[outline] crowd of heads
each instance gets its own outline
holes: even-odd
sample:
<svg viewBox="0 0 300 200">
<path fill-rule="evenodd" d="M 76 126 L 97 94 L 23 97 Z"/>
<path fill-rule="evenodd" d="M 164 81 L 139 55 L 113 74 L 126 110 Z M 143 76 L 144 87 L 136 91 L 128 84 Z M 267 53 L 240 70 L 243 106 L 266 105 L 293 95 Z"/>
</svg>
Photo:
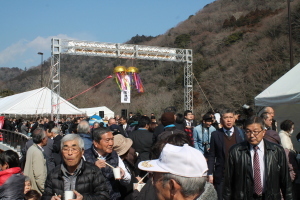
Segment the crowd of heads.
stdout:
<svg viewBox="0 0 300 200">
<path fill-rule="evenodd" d="M 176 124 L 194 128 L 192 124 L 187 125 L 187 122 L 194 122 L 198 125 L 201 124 L 204 128 L 208 128 L 212 126 L 217 129 L 221 128 L 230 129 L 238 124 L 244 132 L 245 139 L 252 145 L 258 145 L 264 138 L 268 139 L 276 137 L 276 132 L 266 131 L 271 128 L 274 121 L 275 111 L 270 107 L 265 108 L 259 116 L 254 114 L 254 111 L 245 105 L 242 112 L 246 118 L 241 119 L 241 114 L 233 110 L 227 109 L 215 112 L 209 111 L 203 114 L 197 119 L 191 110 L 187 110 L 182 113 L 178 113 L 175 107 L 169 107 L 165 109 L 161 116 L 157 117 L 152 112 L 149 116 L 138 113 L 134 114 L 130 111 L 129 116 L 122 116 L 116 115 L 116 117 L 103 120 L 108 124 L 95 122 L 91 127 L 86 117 L 62 118 L 61 123 L 51 121 L 47 118 L 39 118 L 35 121 L 19 120 L 20 125 L 16 122 L 15 128 L 19 131 L 18 127 L 25 126 L 30 129 L 35 122 L 37 125 L 31 135 L 34 144 L 38 144 L 41 146 L 47 146 L 47 140 L 59 135 L 64 135 L 60 142 L 60 147 L 62 158 L 70 172 L 74 172 L 86 150 L 84 141 L 79 134 L 91 134 L 93 147 L 102 155 L 109 155 L 115 150 L 122 160 L 126 160 L 141 169 L 149 172 L 149 177 L 157 191 L 158 199 L 170 199 L 165 192 L 166 188 L 181 194 L 184 198 L 191 197 L 197 197 L 204 192 L 205 185 L 207 181 L 207 174 L 208 168 L 206 159 L 202 153 L 194 148 L 193 142 L 186 133 L 176 133 L 154 143 L 151 149 L 151 160 L 137 163 L 138 157 L 133 147 L 133 140 L 119 133 L 122 126 L 128 124 L 130 128 L 130 132 L 142 129 L 146 129 L 151 132 L 155 132 L 156 127 L 161 124 L 165 127 Z M 20 166 L 19 156 L 13 151 L 8 150 L 0 154 L 0 166 L 2 170 Z M 41 194 L 31 189 L 31 181 L 29 177 L 25 177 L 25 185 L 24 189 L 25 199 L 37 199 L 41 198 Z M 284 120 L 280 125 L 280 129 L 292 134 L 295 127 L 294 122 L 290 120 Z M 68 128 L 63 128 L 66 123 Z"/>
</svg>

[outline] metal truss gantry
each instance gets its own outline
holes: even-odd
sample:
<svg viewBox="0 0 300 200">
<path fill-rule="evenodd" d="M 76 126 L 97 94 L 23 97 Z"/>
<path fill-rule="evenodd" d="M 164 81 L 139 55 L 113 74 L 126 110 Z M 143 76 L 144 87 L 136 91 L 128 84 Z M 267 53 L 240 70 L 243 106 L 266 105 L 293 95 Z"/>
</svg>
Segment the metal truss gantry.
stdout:
<svg viewBox="0 0 300 200">
<path fill-rule="evenodd" d="M 164 47 L 150 46 L 128 44 L 112 43 L 106 43 L 83 41 L 63 39 L 53 38 L 51 40 L 52 55 L 51 53 L 51 89 L 52 93 L 51 100 L 52 107 L 51 116 L 52 120 L 54 113 L 59 120 L 59 105 L 60 85 L 60 54 L 76 55 L 95 56 L 117 58 L 132 59 L 155 60 L 161 61 L 184 62 L 184 109 L 193 111 L 193 86 L 192 63 L 193 62 L 192 51 L 191 49 L 168 48 Z"/>
</svg>

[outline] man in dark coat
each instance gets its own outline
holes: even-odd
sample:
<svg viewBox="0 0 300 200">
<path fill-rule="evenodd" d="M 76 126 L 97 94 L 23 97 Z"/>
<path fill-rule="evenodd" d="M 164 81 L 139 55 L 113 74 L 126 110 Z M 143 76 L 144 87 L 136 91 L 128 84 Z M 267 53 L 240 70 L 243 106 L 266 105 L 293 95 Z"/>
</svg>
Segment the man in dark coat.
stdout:
<svg viewBox="0 0 300 200">
<path fill-rule="evenodd" d="M 141 161 L 148 160 L 150 159 L 150 152 L 154 142 L 154 135 L 152 132 L 148 131 L 150 123 L 151 122 L 150 118 L 146 116 L 143 116 L 139 119 L 138 124 L 138 130 L 133 131 L 129 136 L 131 140 L 132 138 L 133 143 L 132 147 L 139 153 L 137 163 Z"/>
<path fill-rule="evenodd" d="M 99 168 L 98 170 L 102 172 L 106 180 L 107 187 L 109 191 L 110 200 L 116 200 L 120 199 L 121 195 L 119 189 L 119 184 L 126 185 L 130 184 L 131 177 L 124 164 L 124 163 L 115 151 L 113 151 L 114 139 L 113 132 L 108 128 L 100 127 L 95 129 L 93 135 L 93 144 L 91 148 L 86 150 L 84 154 L 85 160 L 95 165 Z M 121 176 L 120 180 L 116 180 L 114 176 L 112 168 L 106 164 L 109 164 L 115 168 L 119 167 L 121 172 Z"/>
<path fill-rule="evenodd" d="M 193 134 L 193 130 L 196 125 L 197 127 L 197 124 L 195 120 L 194 119 L 194 115 L 191 110 L 186 110 L 184 113 L 184 119 L 185 117 L 184 124 L 184 130 L 185 132 L 188 136 L 192 144 L 194 145 Z"/>
<path fill-rule="evenodd" d="M 4 121 L 3 129 L 11 131 L 15 131 L 15 129 L 12 123 L 9 119 L 5 118 Z"/>
<path fill-rule="evenodd" d="M 255 199 L 278 200 L 282 198 L 286 200 L 293 200 L 292 189 L 292 185 L 289 173 L 285 152 L 281 146 L 263 139 L 266 132 L 264 128 L 262 119 L 255 116 L 246 121 L 245 125 L 246 129 L 246 138 L 247 140 L 232 147 L 229 152 L 225 174 L 223 197 L 226 200 L 237 199 L 250 200 Z"/>
<path fill-rule="evenodd" d="M 84 149 L 86 150 L 90 148 L 91 148 L 92 144 L 92 135 L 90 133 L 90 127 L 88 122 L 84 120 L 83 120 L 78 124 L 77 129 L 77 135 L 78 133 L 83 140 L 84 142 Z"/>
<path fill-rule="evenodd" d="M 62 145 L 63 163 L 55 168 L 52 172 L 48 174 L 47 179 L 45 185 L 45 190 L 42 197 L 42 200 L 57 200 L 64 199 L 64 192 L 69 190 L 74 191 L 75 197 L 77 199 L 100 200 L 105 200 L 109 199 L 108 191 L 105 183 L 105 179 L 102 174 L 101 170 L 100 170 L 93 164 L 85 162 L 81 159 L 84 152 L 84 143 L 80 136 L 76 134 L 67 134 L 62 140 Z"/>
<path fill-rule="evenodd" d="M 119 123 L 120 129 L 119 127 L 120 132 L 124 137 L 128 138 L 129 129 L 128 131 L 129 125 L 127 123 L 127 117 L 125 116 L 121 116 L 119 119 Z"/>
<path fill-rule="evenodd" d="M 229 110 L 224 110 L 221 114 L 221 123 L 223 128 L 219 129 L 211 133 L 210 150 L 207 158 L 208 160 L 208 167 L 209 169 L 208 174 L 209 182 L 214 184 L 215 187 L 218 194 L 218 200 L 222 200 L 223 182 L 225 165 L 229 150 L 231 146 L 240 142 L 244 141 L 244 133 L 238 128 L 234 126 L 235 119 L 234 116 L 234 112 Z"/>
<path fill-rule="evenodd" d="M 60 165 L 62 162 L 61 145 L 61 139 L 63 138 L 62 135 L 59 134 L 59 129 L 57 127 L 53 127 L 55 128 L 52 128 L 51 132 L 53 135 L 53 148 L 52 153 L 53 151 L 53 156 L 55 164 L 55 166 Z"/>
</svg>

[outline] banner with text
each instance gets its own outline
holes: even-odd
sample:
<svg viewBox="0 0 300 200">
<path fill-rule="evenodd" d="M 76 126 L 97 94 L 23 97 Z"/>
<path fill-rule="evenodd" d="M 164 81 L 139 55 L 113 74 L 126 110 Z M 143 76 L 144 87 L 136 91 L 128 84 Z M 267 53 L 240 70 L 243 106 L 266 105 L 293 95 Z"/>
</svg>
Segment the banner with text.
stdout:
<svg viewBox="0 0 300 200">
<path fill-rule="evenodd" d="M 130 103 L 130 90 L 122 90 L 121 93 L 121 103 Z"/>
</svg>

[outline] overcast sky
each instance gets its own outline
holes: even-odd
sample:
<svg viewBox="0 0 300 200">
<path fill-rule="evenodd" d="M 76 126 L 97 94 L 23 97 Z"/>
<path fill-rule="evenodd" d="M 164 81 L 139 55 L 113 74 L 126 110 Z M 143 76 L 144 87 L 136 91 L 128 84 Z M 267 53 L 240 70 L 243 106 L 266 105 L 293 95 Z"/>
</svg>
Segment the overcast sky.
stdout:
<svg viewBox="0 0 300 200">
<path fill-rule="evenodd" d="M 41 61 L 41 56 L 36 53 L 40 52 L 44 52 L 44 60 L 48 59 L 51 54 L 51 37 L 67 39 L 65 38 L 92 41 L 118 43 L 122 43 L 127 41 L 136 35 L 156 36 L 164 33 L 200 10 L 206 5 L 215 0 L 154 0 L 150 1 L 140 0 L 56 0 L 1 0 L 0 13 L 1 24 L 0 33 L 0 67 L 18 67 L 22 69 L 39 65 Z"/>
</svg>

